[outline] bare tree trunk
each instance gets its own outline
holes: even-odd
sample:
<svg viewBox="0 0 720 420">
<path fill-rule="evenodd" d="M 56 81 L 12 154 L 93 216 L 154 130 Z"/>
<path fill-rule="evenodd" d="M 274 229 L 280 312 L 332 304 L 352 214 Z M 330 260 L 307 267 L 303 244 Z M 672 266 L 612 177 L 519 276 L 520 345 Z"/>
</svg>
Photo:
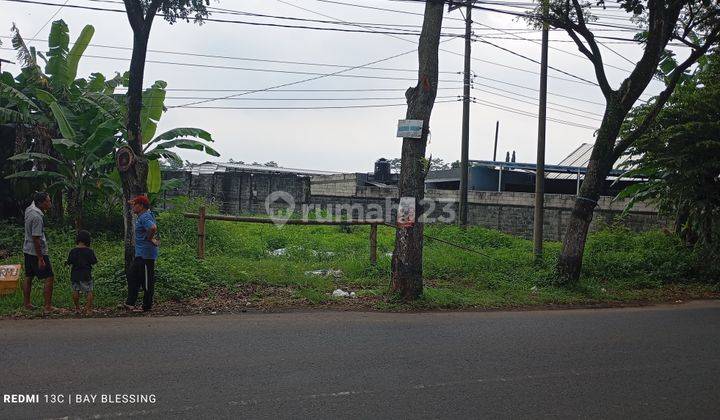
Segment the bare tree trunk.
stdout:
<svg viewBox="0 0 720 420">
<path fill-rule="evenodd" d="M 602 124 L 592 151 L 586 174 L 575 202 L 564 238 L 562 250 L 558 261 L 557 270 L 560 282 L 567 284 L 576 283 L 579 279 L 582 266 L 582 260 L 589 227 L 592 220 L 595 207 L 602 191 L 603 185 L 616 159 L 614 155 L 614 147 L 626 112 L 617 101 L 613 95 L 608 103 Z"/>
<path fill-rule="evenodd" d="M 124 243 L 125 268 L 127 269 L 134 258 L 134 237 L 133 233 L 134 219 L 128 201 L 136 196 L 147 193 L 147 185 L 148 163 L 144 155 L 141 123 L 142 95 L 147 48 L 152 20 L 147 25 L 141 17 L 132 16 L 131 21 L 134 35 L 133 42 L 133 50 L 130 67 L 130 76 L 127 96 L 128 104 L 128 117 L 127 128 L 129 145 L 135 156 L 134 164 L 128 170 L 120 172 L 121 176 L 123 193 Z M 133 18 L 138 19 L 134 25 Z"/>
<path fill-rule="evenodd" d="M 396 241 L 392 261 L 392 279 L 391 290 L 405 300 L 417 299 L 423 292 L 422 272 L 423 234 L 424 227 L 419 218 L 422 210 L 420 203 L 424 196 L 424 184 L 426 173 L 429 167 L 425 160 L 425 155 L 430 118 L 437 92 L 438 74 L 438 48 L 443 15 L 443 1 L 435 0 L 428 0 L 426 4 L 423 27 L 418 48 L 419 65 L 418 84 L 406 92 L 408 108 L 405 118 L 415 120 L 424 120 L 421 139 L 403 138 L 401 170 L 399 184 L 400 197 L 415 197 L 415 202 L 417 219 L 414 225 L 407 227 L 398 227 L 396 231 Z"/>
<path fill-rule="evenodd" d="M 83 217 L 82 206 L 83 200 L 82 193 L 78 191 L 72 190 L 68 190 L 66 195 L 68 204 L 69 213 L 72 214 L 74 226 L 77 232 L 83 228 Z"/>
<path fill-rule="evenodd" d="M 35 140 L 33 149 L 37 152 L 51 156 L 55 158 L 60 158 L 53 146 L 52 139 L 58 137 L 58 133 L 51 129 L 43 126 L 38 126 L 33 129 Z M 64 223 L 63 190 L 57 190 L 52 196 L 52 208 L 50 214 L 50 219 L 60 224 Z M 37 164 L 38 169 L 43 171 L 58 172 L 58 164 L 52 161 L 38 161 Z"/>
</svg>

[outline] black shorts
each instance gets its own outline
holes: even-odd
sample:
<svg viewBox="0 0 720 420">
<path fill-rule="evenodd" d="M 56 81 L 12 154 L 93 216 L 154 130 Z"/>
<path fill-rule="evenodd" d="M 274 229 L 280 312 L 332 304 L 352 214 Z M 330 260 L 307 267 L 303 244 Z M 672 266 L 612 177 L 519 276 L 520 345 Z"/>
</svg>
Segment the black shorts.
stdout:
<svg viewBox="0 0 720 420">
<path fill-rule="evenodd" d="M 91 272 L 90 270 L 79 270 L 71 272 L 71 287 L 73 291 L 79 292 L 83 292 L 87 293 L 93 291 L 93 282 Z"/>
<path fill-rule="evenodd" d="M 43 256 L 46 264 L 44 269 L 40 270 L 38 266 L 38 258 L 39 257 L 25 253 L 24 255 L 25 259 L 25 276 L 30 278 L 35 277 L 42 280 L 55 276 L 54 275 L 52 267 L 49 256 Z"/>
</svg>

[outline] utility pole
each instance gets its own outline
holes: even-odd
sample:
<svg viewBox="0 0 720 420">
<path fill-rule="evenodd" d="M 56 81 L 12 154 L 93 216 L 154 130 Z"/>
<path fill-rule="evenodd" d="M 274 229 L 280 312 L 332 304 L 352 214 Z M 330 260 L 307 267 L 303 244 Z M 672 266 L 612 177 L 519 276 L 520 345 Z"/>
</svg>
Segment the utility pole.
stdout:
<svg viewBox="0 0 720 420">
<path fill-rule="evenodd" d="M 460 169 L 461 173 L 460 180 L 459 213 L 460 218 L 459 223 L 463 228 L 467 225 L 468 187 L 469 154 L 470 92 L 471 76 L 470 72 L 472 21 L 472 10 L 473 0 L 467 0 L 466 7 L 466 24 L 465 43 L 464 66 L 464 80 L 462 130 L 461 161 Z"/>
<path fill-rule="evenodd" d="M 499 121 L 496 121 L 495 139 L 494 142 L 493 161 L 494 161 L 498 160 L 496 158 L 498 141 L 499 125 Z"/>
<path fill-rule="evenodd" d="M 542 8 L 543 12 L 542 44 L 541 51 L 541 62 L 540 85 L 538 127 L 537 161 L 536 168 L 535 204 L 534 213 L 534 227 L 533 231 L 534 245 L 534 253 L 536 261 L 542 257 L 543 247 L 544 194 L 545 170 L 546 117 L 547 87 L 548 57 L 548 26 L 547 22 L 548 14 L 548 0 L 543 0 Z"/>
</svg>

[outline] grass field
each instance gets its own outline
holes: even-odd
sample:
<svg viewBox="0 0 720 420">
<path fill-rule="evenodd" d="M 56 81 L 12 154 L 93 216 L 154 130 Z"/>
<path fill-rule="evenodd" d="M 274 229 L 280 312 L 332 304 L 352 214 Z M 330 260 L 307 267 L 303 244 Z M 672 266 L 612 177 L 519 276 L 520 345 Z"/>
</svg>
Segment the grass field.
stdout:
<svg viewBox="0 0 720 420">
<path fill-rule="evenodd" d="M 180 209 L 159 214 L 158 222 L 162 238 L 161 254 L 157 264 L 156 302 L 183 301 L 200 298 L 211 301 L 215 296 L 241 296 L 253 305 L 325 305 L 341 300 L 330 296 L 336 287 L 355 292 L 365 307 L 385 310 L 426 309 L 498 308 L 553 304 L 587 304 L 607 302 L 658 301 L 706 296 L 718 292 L 716 273 L 704 269 L 699 255 L 683 246 L 673 237 L 658 231 L 639 234 L 617 229 L 608 229 L 591 235 L 588 242 L 581 283 L 572 289 L 554 285 L 553 267 L 561 244 L 548 241 L 544 261 L 534 262 L 531 242 L 491 230 L 475 227 L 463 230 L 453 226 L 427 226 L 426 234 L 476 250 L 468 252 L 434 240 L 426 240 L 424 259 L 425 293 L 421 300 L 411 305 L 396 304 L 388 293 L 391 254 L 394 240 L 394 229 L 380 226 L 378 234 L 378 265 L 373 267 L 369 261 L 369 227 L 286 226 L 281 229 L 271 225 L 208 221 L 206 260 L 196 260 L 196 221 L 183 218 Z M 100 261 L 94 270 L 96 307 L 114 307 L 124 299 L 125 282 L 122 270 L 122 243 L 116 236 L 95 232 L 93 247 Z M 48 240 L 56 276 L 54 305 L 62 307 L 71 307 L 69 269 L 62 264 L 73 245 L 73 231 L 48 229 Z M 6 232 L 0 246 L 12 254 L 0 264 L 21 263 L 22 226 L 0 225 Z M 19 290 L 14 294 L 0 298 L 0 315 L 17 314 L 23 298 Z M 36 306 L 41 304 L 41 284 L 35 284 L 33 299 Z M 329 276 L 308 273 L 315 270 L 334 270 Z M 273 291 L 282 290 L 281 298 Z"/>
</svg>

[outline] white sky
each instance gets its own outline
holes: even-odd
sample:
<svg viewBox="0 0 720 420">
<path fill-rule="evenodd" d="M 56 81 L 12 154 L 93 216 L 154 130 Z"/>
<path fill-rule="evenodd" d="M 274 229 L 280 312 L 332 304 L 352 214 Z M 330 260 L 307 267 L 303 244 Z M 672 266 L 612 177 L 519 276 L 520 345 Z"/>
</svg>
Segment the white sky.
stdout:
<svg viewBox="0 0 720 420">
<path fill-rule="evenodd" d="M 347 171 L 371 171 L 375 159 L 400 157 L 401 140 L 394 137 L 398 119 L 404 118 L 406 107 L 370 109 L 312 110 L 254 110 L 170 109 L 161 120 L 159 132 L 179 126 L 198 127 L 211 131 L 222 157 L 212 159 L 198 152 L 181 151 L 181 156 L 192 161 L 236 159 L 248 162 L 273 160 L 286 167 Z M 201 26 L 183 22 L 172 25 L 157 17 L 151 34 L 150 49 L 178 52 L 356 66 L 391 56 L 416 48 L 417 36 L 403 36 L 405 41 L 385 35 L 316 31 L 210 22 Z M 538 119 L 476 104 L 471 107 L 470 159 L 492 159 L 495 122 L 500 121 L 498 160 L 504 159 L 506 151 L 516 150 L 520 162 L 535 161 Z M 169 89 L 260 89 L 311 77 L 302 75 L 147 63 L 145 85 L 159 79 L 167 81 Z M 421 25 L 423 17 L 326 3 L 314 0 L 220 0 L 211 6 L 256 13 L 331 20 L 284 4 L 290 3 L 345 21 Z M 378 104 L 404 104 L 403 91 L 389 92 L 266 92 L 243 96 L 254 100 L 216 101 L 204 105 L 261 107 Z M 537 89 L 539 85 L 539 65 L 477 41 L 473 45 L 473 57 L 486 61 L 473 61 L 472 68 L 476 75 Z M 54 19 L 64 19 L 69 25 L 73 41 L 86 23 L 97 28 L 92 44 L 132 47 L 132 33 L 124 14 L 63 8 Z M 604 102 L 598 86 L 550 78 L 548 101 L 582 110 L 548 110 L 548 116 L 598 128 L 598 117 L 580 118 L 584 111 L 602 114 L 603 107 L 552 95 L 556 94 L 598 102 Z M 459 159 L 462 102 L 436 104 L 431 121 L 432 138 L 427 152 L 449 162 Z M 9 36 L 14 21 L 27 41 L 58 10 L 57 6 L 21 4 L 0 0 L 0 36 Z M 148 60 L 235 67 L 329 73 L 339 68 L 257 62 L 156 53 L 148 53 Z M 582 143 L 593 141 L 593 130 L 548 122 L 546 162 L 556 163 Z M 79 77 L 98 71 L 110 76 L 129 67 L 130 51 L 90 47 L 80 64 Z M 388 88 L 407 89 L 414 81 L 330 77 L 294 86 L 290 89 L 367 89 Z M 417 56 L 415 52 L 374 66 L 411 70 L 406 72 L 375 70 L 355 70 L 346 74 L 416 78 Z M 586 79 L 596 80 L 588 60 L 550 49 L 549 64 Z M 603 48 L 605 63 L 629 70 L 642 53 L 638 46 L 607 44 L 625 59 Z M 524 23 L 504 14 L 475 10 L 474 21 L 496 28 L 527 28 Z M 480 100 L 537 114 L 537 105 L 524 103 L 474 89 L 472 95 Z M 528 41 L 491 38 L 492 42 L 539 61 L 540 45 Z M 423 13 L 423 4 L 381 0 L 343 0 L 348 3 Z M 439 79 L 456 81 L 442 84 L 438 96 L 462 96 L 462 74 L 441 74 Z M 440 52 L 440 71 L 459 73 L 462 69 L 462 57 Z M 551 31 L 551 47 L 580 54 L 565 34 Z M 483 84 L 535 97 L 536 92 L 477 78 L 475 87 L 489 91 Z M 461 33 L 460 12 L 445 13 L 445 32 Z M 315 25 L 216 13 L 212 17 L 236 20 Z M 86 0 L 69 0 L 68 4 L 121 9 L 119 4 Z M 172 92 L 168 96 L 220 97 L 232 94 L 220 92 Z M 443 43 L 441 48 L 462 53 L 463 39 L 454 39 Z M 615 88 L 627 73 L 608 67 L 607 72 Z M 370 98 L 396 98 L 359 101 L 308 101 L 312 98 Z M 4 39 L 0 57 L 15 60 L 8 37 Z M 509 35 L 475 26 L 477 35 L 509 37 Z M 653 82 L 643 98 L 657 92 L 661 84 Z M 296 101 L 261 101 L 257 98 L 300 98 Z M 632 32 L 604 32 L 608 35 L 631 38 Z M 601 18 L 600 22 L 628 25 L 628 21 Z M 171 99 L 166 105 L 182 104 L 193 100 Z M 518 35 L 539 40 L 539 31 Z M 17 74 L 17 66 L 5 64 L 2 69 Z M 36 40 L 32 44 L 45 52 L 47 44 Z M 37 36 L 47 40 L 49 24 Z M 517 67 L 531 72 L 503 68 L 492 63 Z M 549 76 L 568 77 L 550 69 Z M 625 16 L 616 10 L 605 15 Z M 88 54 L 122 59 L 93 58 Z M 65 0 L 47 0 L 61 5 Z M 537 100 L 515 97 L 533 103 Z"/>
</svg>

